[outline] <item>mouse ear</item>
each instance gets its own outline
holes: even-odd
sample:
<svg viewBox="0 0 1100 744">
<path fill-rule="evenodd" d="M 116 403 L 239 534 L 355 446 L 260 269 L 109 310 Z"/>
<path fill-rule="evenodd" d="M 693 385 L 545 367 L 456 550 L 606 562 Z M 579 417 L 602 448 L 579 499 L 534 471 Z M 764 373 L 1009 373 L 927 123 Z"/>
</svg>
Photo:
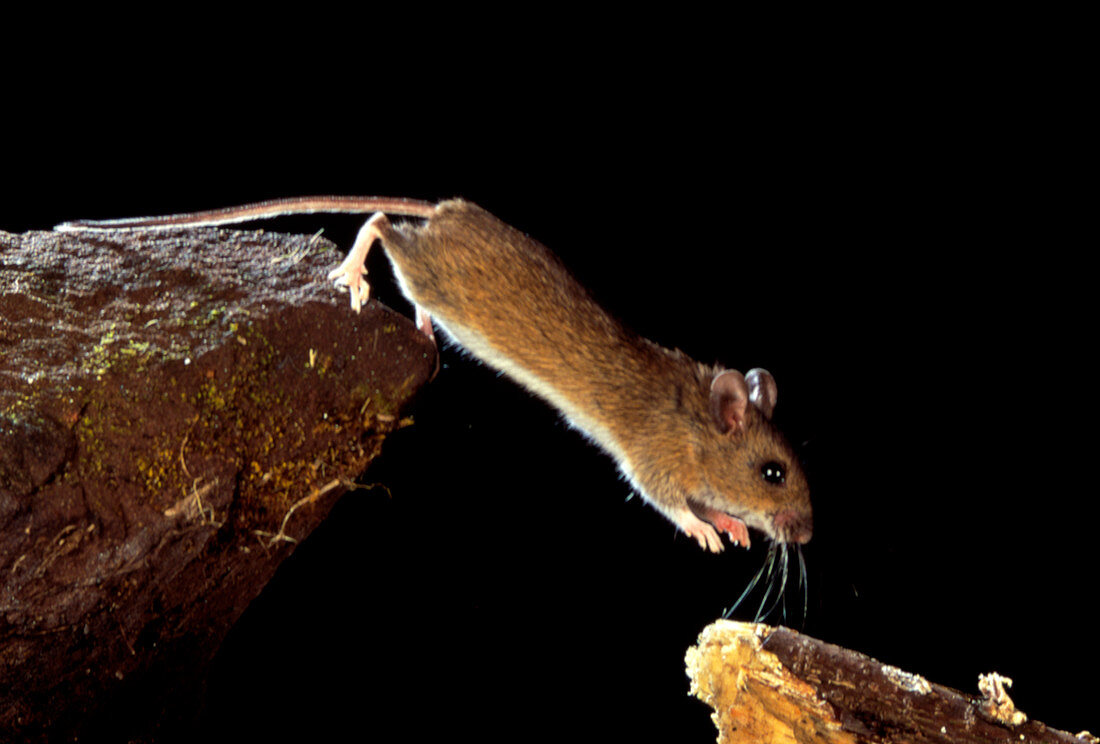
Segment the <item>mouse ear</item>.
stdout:
<svg viewBox="0 0 1100 744">
<path fill-rule="evenodd" d="M 777 385 L 772 375 L 766 370 L 759 368 L 754 368 L 748 372 L 745 378 L 749 391 L 749 400 L 770 420 L 777 401 Z"/>
<path fill-rule="evenodd" d="M 716 375 L 711 384 L 710 397 L 711 413 L 718 428 L 723 434 L 743 427 L 746 409 L 749 402 L 750 391 L 744 377 L 737 370 L 727 370 Z"/>
</svg>

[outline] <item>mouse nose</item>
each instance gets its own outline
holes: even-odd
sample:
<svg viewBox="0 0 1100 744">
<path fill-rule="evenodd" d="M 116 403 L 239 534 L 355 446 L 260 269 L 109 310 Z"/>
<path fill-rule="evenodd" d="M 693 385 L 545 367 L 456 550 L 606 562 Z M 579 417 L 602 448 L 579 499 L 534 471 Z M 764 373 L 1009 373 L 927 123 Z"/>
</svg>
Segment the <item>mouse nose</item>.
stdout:
<svg viewBox="0 0 1100 744">
<path fill-rule="evenodd" d="M 805 544 L 809 542 L 812 536 L 812 516 L 808 513 L 799 512 L 791 507 L 780 511 L 773 517 L 773 524 L 776 533 L 783 542 L 791 542 L 801 544 Z"/>
</svg>

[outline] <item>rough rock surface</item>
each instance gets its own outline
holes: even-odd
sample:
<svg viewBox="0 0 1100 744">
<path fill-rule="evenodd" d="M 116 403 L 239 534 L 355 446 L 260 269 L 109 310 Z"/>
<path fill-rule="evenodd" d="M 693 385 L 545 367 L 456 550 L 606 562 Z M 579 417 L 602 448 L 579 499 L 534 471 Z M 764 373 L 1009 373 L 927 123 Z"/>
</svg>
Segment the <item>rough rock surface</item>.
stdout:
<svg viewBox="0 0 1100 744">
<path fill-rule="evenodd" d="M 190 706 L 187 696 L 227 631 L 300 540 L 320 523 L 338 496 L 377 453 L 385 433 L 400 425 L 402 404 L 432 375 L 435 350 L 406 319 L 374 303 L 356 316 L 324 278 L 341 257 L 330 243 L 303 236 L 212 230 L 159 233 L 0 233 L 0 731 L 16 740 L 94 738 L 110 718 L 132 720 L 131 736 L 144 736 L 152 720 L 165 727 Z"/>
</svg>

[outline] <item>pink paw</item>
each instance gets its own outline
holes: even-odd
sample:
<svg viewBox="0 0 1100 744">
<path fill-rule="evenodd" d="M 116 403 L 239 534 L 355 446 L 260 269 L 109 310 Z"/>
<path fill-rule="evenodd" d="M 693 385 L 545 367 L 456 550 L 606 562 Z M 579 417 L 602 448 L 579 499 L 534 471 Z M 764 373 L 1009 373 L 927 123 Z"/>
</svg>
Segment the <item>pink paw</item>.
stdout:
<svg viewBox="0 0 1100 744">
<path fill-rule="evenodd" d="M 747 525 L 741 520 L 721 512 L 715 511 L 710 511 L 707 516 L 718 530 L 726 533 L 734 544 L 739 544 L 747 549 L 751 545 Z"/>
<path fill-rule="evenodd" d="M 337 286 L 347 286 L 351 297 L 351 307 L 358 313 L 361 307 L 369 298 L 369 286 L 363 278 L 366 273 L 365 264 L 369 250 L 375 241 L 381 239 L 385 231 L 389 230 L 389 223 L 384 214 L 376 213 L 362 226 L 350 251 L 341 265 L 329 274 L 329 279 L 334 280 Z"/>
<path fill-rule="evenodd" d="M 354 251 L 347 256 L 341 265 L 329 273 L 328 278 L 335 281 L 336 286 L 347 286 L 350 294 L 352 309 L 358 312 L 363 304 L 369 299 L 370 288 L 368 283 L 363 278 L 366 273 L 362 259 L 355 255 Z"/>
<path fill-rule="evenodd" d="M 724 548 L 720 536 L 711 524 L 698 518 L 690 510 L 685 508 L 676 513 L 674 520 L 681 529 L 690 537 L 695 539 L 701 548 L 716 553 L 722 552 Z"/>
</svg>

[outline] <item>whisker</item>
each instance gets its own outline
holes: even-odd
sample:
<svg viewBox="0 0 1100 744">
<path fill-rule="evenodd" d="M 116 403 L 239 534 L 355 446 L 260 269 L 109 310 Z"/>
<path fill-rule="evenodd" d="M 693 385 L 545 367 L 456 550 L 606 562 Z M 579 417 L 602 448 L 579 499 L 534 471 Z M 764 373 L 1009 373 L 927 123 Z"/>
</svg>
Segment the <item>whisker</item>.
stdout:
<svg viewBox="0 0 1100 744">
<path fill-rule="evenodd" d="M 787 594 L 785 589 L 786 581 L 786 569 L 784 572 L 784 588 L 782 592 L 782 610 L 781 615 L 783 624 L 787 626 Z M 790 545 L 789 543 L 784 543 L 784 566 L 785 570 L 789 559 Z"/>
<path fill-rule="evenodd" d="M 786 592 L 786 588 L 789 572 L 789 543 L 783 543 L 782 568 L 782 580 L 780 585 L 779 594 L 776 599 L 778 603 L 781 599 L 783 603 L 783 611 L 782 616 L 785 621 L 786 614 L 785 612 Z"/>
<path fill-rule="evenodd" d="M 808 575 L 804 558 L 800 544 L 796 547 L 799 565 L 799 583 L 801 587 L 803 596 L 802 619 L 801 628 L 804 629 L 806 620 L 808 613 Z"/>
<path fill-rule="evenodd" d="M 722 615 L 723 619 L 728 619 L 732 614 L 741 604 L 750 593 L 759 581 L 765 569 L 768 565 L 768 560 L 771 554 L 769 550 L 769 554 L 766 557 L 760 568 L 756 573 L 753 578 L 735 603 L 726 611 Z"/>
<path fill-rule="evenodd" d="M 762 596 L 758 607 L 754 616 L 754 622 L 761 621 L 763 614 L 763 610 L 770 598 L 775 586 L 775 578 L 779 574 L 774 571 L 776 558 L 774 551 L 769 551 L 769 569 L 766 578 L 767 583 L 764 594 Z"/>
<path fill-rule="evenodd" d="M 779 583 L 779 589 L 772 603 L 763 615 L 758 616 L 758 621 L 767 617 L 772 613 L 783 599 L 785 592 L 788 575 L 788 554 L 785 543 L 782 557 L 780 570 L 776 574 L 775 581 Z"/>
<path fill-rule="evenodd" d="M 783 580 L 781 585 L 780 594 L 777 600 L 780 605 L 780 620 L 781 624 L 786 625 L 787 617 L 787 601 L 785 588 L 787 575 L 787 567 L 789 555 L 789 545 L 784 542 L 782 546 L 783 552 Z"/>
<path fill-rule="evenodd" d="M 808 573 L 805 557 L 800 545 L 775 541 L 769 543 L 768 551 L 763 562 L 734 604 L 722 613 L 722 617 L 728 619 L 739 609 L 763 580 L 764 589 L 752 622 L 763 622 L 779 608 L 781 624 L 788 624 L 789 619 L 793 621 L 797 606 L 788 609 L 787 587 L 790 580 L 792 590 L 802 593 L 800 626 L 804 628 L 808 613 Z M 797 559 L 797 589 L 793 588 L 794 583 L 792 575 L 795 559 Z"/>
<path fill-rule="evenodd" d="M 773 542 L 769 547 L 768 560 L 768 572 L 766 578 L 767 584 L 767 588 L 762 598 L 753 621 L 758 622 L 765 616 L 762 612 L 764 607 L 770 598 L 775 588 L 775 583 L 778 577 L 778 571 L 775 572 L 777 556 L 777 549 L 778 543 Z"/>
</svg>

